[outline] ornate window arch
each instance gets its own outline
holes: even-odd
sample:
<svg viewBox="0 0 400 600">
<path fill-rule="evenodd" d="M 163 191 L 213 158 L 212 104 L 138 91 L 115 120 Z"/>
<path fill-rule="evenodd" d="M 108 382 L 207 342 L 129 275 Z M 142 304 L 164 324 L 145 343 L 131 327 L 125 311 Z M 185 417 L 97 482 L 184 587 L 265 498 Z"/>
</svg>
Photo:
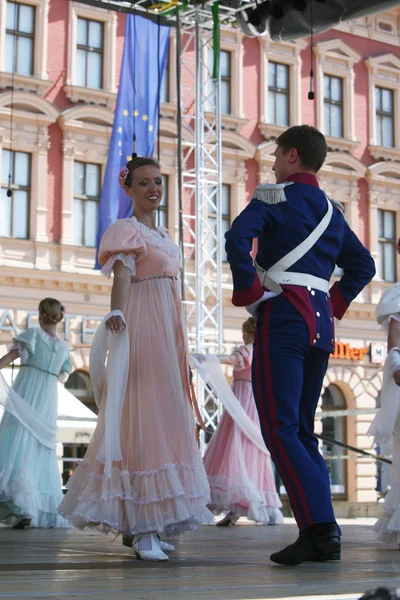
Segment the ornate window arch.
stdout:
<svg viewBox="0 0 400 600">
<path fill-rule="evenodd" d="M 34 266 L 48 269 L 47 253 L 43 250 L 39 251 L 39 246 L 49 242 L 47 218 L 47 198 L 43 191 L 43 181 L 47 181 L 48 165 L 48 153 L 50 146 L 48 128 L 58 120 L 59 112 L 46 100 L 26 92 L 14 92 L 12 97 L 11 92 L 6 92 L 0 95 L 0 155 L 3 148 L 24 152 L 31 154 L 31 183 L 30 206 L 30 240 L 24 241 L 7 238 L 3 240 L 3 246 L 9 247 L 8 257 L 13 257 L 13 250 L 18 245 L 20 249 L 14 258 L 6 258 L 6 264 L 21 266 Z M 13 111 L 13 133 L 12 146 L 10 139 L 10 125 L 11 107 Z M 21 248 L 23 253 L 21 258 Z"/>
<path fill-rule="evenodd" d="M 325 162 L 318 176 L 321 187 L 329 196 L 345 205 L 346 214 L 350 227 L 357 233 L 359 222 L 358 212 L 359 190 L 358 185 L 360 179 L 364 178 L 366 169 L 364 165 L 354 157 L 342 152 L 329 152 Z"/>
<path fill-rule="evenodd" d="M 81 105 L 64 111 L 60 116 L 58 122 L 63 132 L 63 177 L 61 225 L 61 242 L 62 246 L 61 259 L 61 270 L 74 272 L 84 269 L 93 269 L 95 256 L 94 248 L 74 245 L 73 230 L 73 194 L 74 160 L 102 165 L 102 177 L 107 159 L 112 129 L 113 115 L 109 110 L 99 107 Z"/>
</svg>

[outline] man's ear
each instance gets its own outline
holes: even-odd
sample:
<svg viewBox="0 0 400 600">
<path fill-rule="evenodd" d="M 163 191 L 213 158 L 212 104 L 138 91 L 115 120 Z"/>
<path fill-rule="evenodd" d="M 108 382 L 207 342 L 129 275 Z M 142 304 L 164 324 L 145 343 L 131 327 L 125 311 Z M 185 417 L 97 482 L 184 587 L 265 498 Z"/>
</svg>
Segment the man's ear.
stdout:
<svg viewBox="0 0 400 600">
<path fill-rule="evenodd" d="M 299 155 L 297 149 L 293 148 L 292 148 L 289 150 L 288 161 L 291 165 L 292 164 L 296 163 L 299 157 Z"/>
</svg>

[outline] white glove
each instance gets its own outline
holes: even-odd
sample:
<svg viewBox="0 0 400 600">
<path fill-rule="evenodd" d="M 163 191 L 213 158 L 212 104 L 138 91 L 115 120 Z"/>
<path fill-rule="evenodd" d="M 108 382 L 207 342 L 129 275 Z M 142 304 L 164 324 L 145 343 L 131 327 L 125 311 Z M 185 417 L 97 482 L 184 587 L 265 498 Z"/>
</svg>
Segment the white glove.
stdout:
<svg viewBox="0 0 400 600">
<path fill-rule="evenodd" d="M 256 318 L 257 316 L 257 312 L 259 305 L 269 299 L 279 295 L 279 293 L 273 292 L 265 291 L 262 297 L 255 302 L 247 306 L 246 307 L 247 312 L 251 315 Z"/>
</svg>

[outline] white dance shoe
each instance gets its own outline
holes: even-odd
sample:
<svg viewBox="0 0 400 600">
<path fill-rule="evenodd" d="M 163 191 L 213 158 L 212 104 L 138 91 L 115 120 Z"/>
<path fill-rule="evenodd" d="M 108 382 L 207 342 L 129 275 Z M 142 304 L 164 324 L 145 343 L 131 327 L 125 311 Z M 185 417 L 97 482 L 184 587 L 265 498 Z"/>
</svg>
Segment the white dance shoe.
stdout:
<svg viewBox="0 0 400 600">
<path fill-rule="evenodd" d="M 175 551 L 175 546 L 166 542 L 162 540 L 161 539 L 159 535 L 157 535 L 157 536 L 159 540 L 161 550 L 165 552 L 171 552 Z"/>
<path fill-rule="evenodd" d="M 162 541 L 159 535 L 157 534 L 158 540 L 159 538 L 160 547 L 163 552 L 171 552 L 175 551 L 175 546 L 166 542 Z M 133 543 L 134 537 L 127 536 L 123 536 L 122 539 L 123 546 L 131 548 Z"/>
<path fill-rule="evenodd" d="M 132 547 L 137 555 L 143 560 L 148 561 L 165 561 L 169 560 L 168 555 L 163 552 L 160 545 L 160 541 L 156 533 L 140 535 L 135 536 L 133 540 Z"/>
</svg>

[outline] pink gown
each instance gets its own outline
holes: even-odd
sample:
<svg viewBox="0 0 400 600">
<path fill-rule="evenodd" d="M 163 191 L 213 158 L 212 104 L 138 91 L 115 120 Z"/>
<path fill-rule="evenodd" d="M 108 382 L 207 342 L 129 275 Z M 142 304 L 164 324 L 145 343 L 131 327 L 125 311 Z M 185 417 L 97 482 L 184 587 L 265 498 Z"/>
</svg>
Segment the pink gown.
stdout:
<svg viewBox="0 0 400 600">
<path fill-rule="evenodd" d="M 105 477 L 104 466 L 97 458 L 104 435 L 104 401 L 100 409 L 97 427 L 83 461 L 76 470 L 67 485 L 68 491 L 59 508 L 59 512 L 79 528 L 89 525 L 129 535 L 150 532 L 178 535 L 189 529 L 196 529 L 200 523 L 213 521 L 213 516 L 207 507 L 209 500 L 209 487 L 195 435 L 195 422 L 188 394 L 187 348 L 177 283 L 180 266 L 179 250 L 163 229 L 151 230 L 133 218 L 119 220 L 106 230 L 100 245 L 99 260 L 104 274 L 110 275 L 115 261 L 120 259 L 131 271 L 132 281 L 123 312 L 126 320 L 129 334 L 130 356 L 128 384 L 124 401 L 120 433 L 121 437 L 122 461 L 114 462 L 111 477 Z"/>
<path fill-rule="evenodd" d="M 225 511 L 232 511 L 251 520 L 265 524 L 283 523 L 283 519 L 280 509 L 282 505 L 276 490 L 274 476 L 269 456 L 263 453 L 244 435 L 228 413 L 224 411 L 220 422 L 209 444 L 204 457 L 204 462 L 210 486 L 211 496 L 211 506 L 216 515 Z M 239 346 L 228 358 L 229 364 L 233 366 L 233 391 L 248 416 L 260 427 L 259 419 L 252 390 L 251 375 L 251 365 L 253 348 L 251 344 Z"/>
</svg>

